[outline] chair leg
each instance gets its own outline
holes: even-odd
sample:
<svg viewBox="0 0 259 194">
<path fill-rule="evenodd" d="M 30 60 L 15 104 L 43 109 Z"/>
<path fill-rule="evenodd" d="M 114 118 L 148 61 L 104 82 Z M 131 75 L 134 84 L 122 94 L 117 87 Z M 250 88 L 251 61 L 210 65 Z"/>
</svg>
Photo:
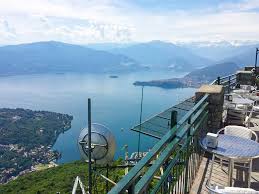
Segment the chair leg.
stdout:
<svg viewBox="0 0 259 194">
<path fill-rule="evenodd" d="M 225 161 L 226 163 L 225 159 L 223 162 L 223 159 L 220 159 L 220 163 L 221 169 L 222 171 L 226 171 L 223 169 L 223 165 Z"/>
<path fill-rule="evenodd" d="M 215 160 L 215 156 L 213 153 L 212 158 L 212 162 L 210 171 L 208 179 L 208 184 L 210 187 L 211 183 L 210 185 L 211 181 L 211 177 L 213 168 L 213 165 Z"/>
<path fill-rule="evenodd" d="M 249 167 L 248 176 L 248 188 L 252 187 L 251 186 L 251 180 L 252 166 L 252 159 L 249 163 Z"/>
<path fill-rule="evenodd" d="M 232 180 L 233 172 L 234 168 L 233 170 L 234 166 L 234 162 L 231 158 L 229 161 L 228 172 L 229 173 L 228 178 L 228 186 L 231 187 L 232 187 Z"/>
</svg>

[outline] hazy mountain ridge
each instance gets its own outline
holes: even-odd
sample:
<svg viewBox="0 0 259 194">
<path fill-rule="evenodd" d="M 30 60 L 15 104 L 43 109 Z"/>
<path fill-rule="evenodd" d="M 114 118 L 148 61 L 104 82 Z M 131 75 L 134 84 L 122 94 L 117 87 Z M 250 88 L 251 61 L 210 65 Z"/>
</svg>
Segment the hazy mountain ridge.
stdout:
<svg viewBox="0 0 259 194">
<path fill-rule="evenodd" d="M 109 52 L 114 49 L 124 48 L 135 45 L 136 44 L 138 43 L 115 43 L 109 42 L 107 43 L 92 43 L 84 45 L 81 45 L 95 50 L 109 51 L 107 52 Z"/>
<path fill-rule="evenodd" d="M 0 47 L 0 74 L 18 74 L 41 73 L 47 73 L 52 72 L 56 73 L 65 72 L 90 72 L 94 73 L 113 72 L 120 72 L 138 70 L 142 68 L 136 61 L 125 56 L 112 54 L 108 52 L 102 51 L 98 51 L 88 48 L 82 46 L 52 41 L 47 42 L 41 42 L 26 44 L 7 46 Z"/>
<path fill-rule="evenodd" d="M 169 88 L 167 89 L 173 88 L 194 87 L 199 87 L 201 84 L 208 83 L 212 82 L 214 80 L 219 76 L 224 76 L 235 73 L 236 71 L 240 69 L 240 68 L 237 64 L 230 62 L 226 63 L 222 63 L 209 66 L 199 69 L 193 71 L 181 78 L 174 78 L 158 80 L 145 81 L 145 82 L 140 81 L 136 81 L 133 85 L 148 86 L 152 86 L 164 88 Z"/>
<path fill-rule="evenodd" d="M 238 42 L 219 41 L 220 42 L 198 42 L 182 43 L 178 43 L 178 46 L 179 45 L 190 50 L 195 54 L 201 56 L 205 56 L 210 59 L 215 61 L 222 62 L 229 62 L 227 61 L 238 62 L 234 60 L 235 57 L 247 51 L 248 50 L 253 50 L 255 51 L 255 48 L 259 46 L 259 43 L 254 41 Z M 254 51 L 253 56 L 249 56 L 252 58 L 250 59 L 254 59 L 254 55 L 255 53 Z"/>
<path fill-rule="evenodd" d="M 181 69 L 183 65 L 187 67 L 194 65 L 196 65 L 197 61 L 191 59 L 201 58 L 201 63 L 206 63 L 206 65 L 202 65 L 198 67 L 231 61 L 241 65 L 250 63 L 254 60 L 255 54 L 255 48 L 259 46 L 259 41 L 234 41 L 230 42 L 226 41 L 218 41 L 214 42 L 206 41 L 180 42 L 172 43 L 160 41 L 150 41 L 152 42 L 140 43 L 121 43 L 113 44 L 111 43 L 93 44 L 88 45 L 92 48 L 96 48 L 99 50 L 103 50 L 118 54 L 119 53 L 134 59 L 139 62 L 143 64 L 148 65 L 154 68 L 161 67 L 159 68 L 169 67 L 177 69 Z M 247 52 L 251 53 L 247 56 L 245 56 L 246 51 Z M 170 52 L 170 48 L 173 52 Z M 149 50 L 153 50 L 152 52 Z M 191 56 L 195 55 L 195 57 Z"/>
<path fill-rule="evenodd" d="M 100 49 L 96 50 L 83 46 L 51 41 L 46 42 L 40 42 L 25 44 L 5 46 L 0 47 L 0 75 L 32 74 L 33 73 L 56 73 L 75 72 L 104 73 L 115 72 L 117 73 L 144 70 L 146 66 L 152 70 L 165 70 L 172 69 L 176 71 L 189 72 L 198 68 L 218 63 L 233 62 L 240 66 L 254 64 L 255 49 L 257 45 L 253 44 L 237 45 L 230 44 L 229 42 L 223 42 L 216 44 L 203 43 L 199 44 L 198 43 L 188 44 L 177 45 L 172 43 L 159 41 L 154 41 L 143 43 L 115 43 L 89 44 L 89 46 L 95 47 Z M 206 58 L 217 59 L 217 63 Z"/>
<path fill-rule="evenodd" d="M 238 52 L 234 53 L 233 54 L 233 55 L 229 57 L 222 60 L 223 61 L 231 61 L 241 66 L 254 66 L 255 64 L 256 47 L 257 48 L 259 48 L 259 44 L 255 45 L 246 47 Z"/>
<path fill-rule="evenodd" d="M 178 46 L 172 43 L 159 41 L 152 41 L 145 43 L 140 43 L 124 48 L 120 48 L 112 49 L 111 52 L 117 54 L 121 54 L 133 59 L 144 65 L 148 66 L 152 69 L 168 69 L 172 68 L 178 70 L 185 71 L 187 67 L 189 70 L 204 66 L 209 65 L 213 62 L 208 59 L 194 54 L 186 48 Z"/>
<path fill-rule="evenodd" d="M 190 79 L 194 81 L 203 81 L 210 82 L 214 80 L 219 76 L 226 76 L 234 73 L 241 68 L 236 64 L 232 62 L 224 62 L 226 63 L 221 63 L 210 66 L 195 70 L 184 76 L 184 79 Z"/>
</svg>

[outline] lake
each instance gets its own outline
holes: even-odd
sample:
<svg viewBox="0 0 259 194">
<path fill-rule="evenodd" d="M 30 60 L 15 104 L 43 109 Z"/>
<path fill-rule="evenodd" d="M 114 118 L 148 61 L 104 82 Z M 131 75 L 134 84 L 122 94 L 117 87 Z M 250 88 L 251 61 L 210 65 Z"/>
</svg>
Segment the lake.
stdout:
<svg viewBox="0 0 259 194">
<path fill-rule="evenodd" d="M 116 153 L 116 157 L 124 157 L 123 146 L 127 144 L 130 152 L 137 151 L 137 143 L 138 133 L 128 130 L 139 122 L 141 91 L 141 87 L 135 87 L 132 83 L 138 80 L 147 80 L 176 77 L 181 77 L 185 73 L 173 72 L 168 71 L 166 72 L 142 72 L 123 74 L 116 78 L 110 78 L 110 74 L 105 75 L 93 74 L 53 74 L 13 76 L 0 78 L 0 87 L 1 91 L 0 100 L 0 106 L 3 108 L 26 108 L 34 110 L 44 110 L 70 114 L 74 116 L 71 129 L 60 135 L 57 140 L 53 148 L 61 152 L 63 157 L 57 163 L 63 163 L 80 159 L 77 144 L 77 138 L 82 128 L 87 127 L 87 99 L 92 98 L 92 121 L 106 125 L 115 135 L 117 147 Z M 164 89 L 153 87 L 144 87 L 143 120 L 176 104 L 182 100 L 194 95 L 195 89 L 191 88 L 177 89 Z M 152 147 L 158 140 L 141 135 L 141 142 L 140 149 L 145 151 Z"/>
</svg>

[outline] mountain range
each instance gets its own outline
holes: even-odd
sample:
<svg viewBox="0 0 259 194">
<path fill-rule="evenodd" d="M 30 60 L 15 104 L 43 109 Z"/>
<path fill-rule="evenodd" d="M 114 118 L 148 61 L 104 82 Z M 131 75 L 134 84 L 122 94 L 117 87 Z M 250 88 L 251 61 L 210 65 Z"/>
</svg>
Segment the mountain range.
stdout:
<svg viewBox="0 0 259 194">
<path fill-rule="evenodd" d="M 257 45 L 255 45 L 247 47 L 244 49 L 240 50 L 233 55 L 221 61 L 230 61 L 235 63 L 241 66 L 254 66 L 255 64 L 256 47 L 259 48 L 259 44 Z M 258 63 L 259 65 L 259 62 L 257 62 Z"/>
<path fill-rule="evenodd" d="M 75 72 L 90 72 L 94 73 L 115 72 L 121 72 L 137 70 L 143 68 L 134 60 L 122 55 L 113 54 L 108 52 L 95 50 L 81 46 L 52 41 L 49 42 L 40 42 L 28 44 L 15 45 L 7 46 L 0 47 L 0 75 L 20 74 L 39 73 L 47 73 L 52 72 L 52 73 Z"/>
<path fill-rule="evenodd" d="M 145 64 L 158 64 L 160 65 L 164 63 L 167 64 L 171 61 L 166 59 L 170 58 L 182 58 L 182 61 L 191 61 L 191 64 L 195 66 L 196 58 L 202 59 L 197 66 L 199 67 L 203 66 L 202 64 L 212 65 L 217 63 L 232 62 L 236 63 L 239 65 L 254 65 L 255 52 L 255 48 L 259 46 L 259 41 L 237 41 L 231 42 L 225 41 L 211 42 L 207 41 L 185 42 L 179 42 L 173 43 L 158 41 L 150 41 L 152 42 L 140 43 L 119 43 L 115 44 L 109 43 L 95 44 L 91 44 L 87 45 L 88 47 L 100 50 L 104 50 L 110 52 L 119 53 L 141 62 Z M 156 67 L 158 65 L 152 65 Z"/>
<path fill-rule="evenodd" d="M 238 43 L 232 43 L 225 41 L 222 41 L 214 43 L 206 42 L 195 42 L 178 44 L 181 46 L 190 50 L 195 54 L 201 56 L 205 56 L 211 60 L 213 60 L 217 62 L 217 63 L 228 62 L 233 62 L 241 66 L 248 65 L 254 65 L 255 59 L 255 47 L 259 47 L 259 43 L 255 41 L 253 43 L 252 41 L 246 42 L 242 44 Z"/>
<path fill-rule="evenodd" d="M 0 75 L 9 75 L 39 73 L 54 73 L 77 72 L 102 73 L 116 73 L 137 71 L 146 69 L 157 70 L 170 70 L 190 72 L 190 71 L 214 64 L 221 64 L 233 62 L 240 66 L 254 64 L 255 47 L 259 45 L 253 44 L 249 44 L 238 46 L 226 42 L 216 45 L 191 43 L 187 44 L 175 44 L 168 42 L 154 41 L 143 43 L 111 43 L 80 45 L 76 45 L 53 41 L 39 42 L 26 44 L 3 46 L 0 47 Z"/>
<path fill-rule="evenodd" d="M 190 70 L 209 65 L 213 63 L 212 61 L 204 57 L 196 55 L 187 48 L 182 47 L 176 45 L 172 43 L 159 41 L 152 41 L 145 43 L 140 43 L 126 47 L 122 48 L 116 48 L 109 51 L 115 54 L 121 54 L 128 57 L 133 59 L 150 68 L 155 69 L 172 69 L 180 71 L 186 71 L 186 67 Z"/>
<path fill-rule="evenodd" d="M 170 89 L 171 88 L 175 88 L 194 87 L 198 87 L 202 84 L 206 83 L 210 83 L 214 80 L 219 76 L 226 76 L 234 73 L 241 68 L 237 64 L 230 62 L 228 63 L 222 63 L 216 64 L 199 69 L 193 71 L 189 73 L 185 76 L 181 78 L 175 78 L 146 81 L 137 81 L 133 84 L 139 86 L 152 86 Z"/>
</svg>

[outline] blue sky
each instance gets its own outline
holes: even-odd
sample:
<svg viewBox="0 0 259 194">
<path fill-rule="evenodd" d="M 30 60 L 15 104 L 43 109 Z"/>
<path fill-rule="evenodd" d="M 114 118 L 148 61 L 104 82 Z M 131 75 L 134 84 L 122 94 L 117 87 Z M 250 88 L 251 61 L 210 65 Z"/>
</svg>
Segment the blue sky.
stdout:
<svg viewBox="0 0 259 194">
<path fill-rule="evenodd" d="M 85 0 L 0 0 L 0 44 L 14 44 L 39 41 L 55 40 L 60 41 L 79 44 L 111 42 L 141 42 L 155 40 L 162 40 L 174 42 L 207 41 L 213 42 L 226 41 L 234 42 L 259 41 L 259 0 L 175 0 Z"/>
<path fill-rule="evenodd" d="M 221 5 L 223 2 L 226 3 L 239 3 L 243 1 L 239 0 L 224 0 L 226 1 L 220 0 L 138 0 L 132 1 L 128 0 L 127 3 L 140 7 L 144 8 L 142 9 L 169 10 L 180 10 L 178 9 L 186 10 L 205 9 L 209 7 L 214 8 Z"/>
</svg>

